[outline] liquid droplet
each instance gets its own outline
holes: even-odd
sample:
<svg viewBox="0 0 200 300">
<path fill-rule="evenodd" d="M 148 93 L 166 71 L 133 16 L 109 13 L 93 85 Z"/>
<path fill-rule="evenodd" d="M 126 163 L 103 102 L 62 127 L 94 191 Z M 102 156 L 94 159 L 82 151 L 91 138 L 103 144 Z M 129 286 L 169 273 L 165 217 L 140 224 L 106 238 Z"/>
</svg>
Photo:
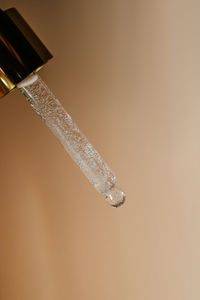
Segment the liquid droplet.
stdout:
<svg viewBox="0 0 200 300">
<path fill-rule="evenodd" d="M 106 197 L 106 201 L 108 201 L 111 206 L 112 204 L 112 206 L 117 208 L 118 207 L 122 205 L 125 201 L 126 200 L 126 196 L 124 192 L 116 185 L 112 187 L 107 193 Z"/>
</svg>

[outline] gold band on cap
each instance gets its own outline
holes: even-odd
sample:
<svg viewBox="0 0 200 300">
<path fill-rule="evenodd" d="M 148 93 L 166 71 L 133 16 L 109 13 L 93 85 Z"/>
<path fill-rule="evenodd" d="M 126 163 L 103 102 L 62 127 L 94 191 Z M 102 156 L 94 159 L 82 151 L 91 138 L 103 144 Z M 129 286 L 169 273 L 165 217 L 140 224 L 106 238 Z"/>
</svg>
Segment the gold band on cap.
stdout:
<svg viewBox="0 0 200 300">
<path fill-rule="evenodd" d="M 0 67 L 0 98 L 4 97 L 4 96 L 12 90 L 15 86 L 9 79 L 2 70 Z"/>
</svg>

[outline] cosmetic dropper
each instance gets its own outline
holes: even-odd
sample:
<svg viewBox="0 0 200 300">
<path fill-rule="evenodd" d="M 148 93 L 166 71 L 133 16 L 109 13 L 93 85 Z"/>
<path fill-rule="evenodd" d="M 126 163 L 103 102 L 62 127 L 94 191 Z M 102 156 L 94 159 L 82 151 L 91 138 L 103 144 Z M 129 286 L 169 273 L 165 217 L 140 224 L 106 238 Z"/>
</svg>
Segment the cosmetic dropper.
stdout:
<svg viewBox="0 0 200 300">
<path fill-rule="evenodd" d="M 52 55 L 23 18 L 15 8 L 11 8 L 4 11 L 0 9 L 0 99 L 17 87 L 25 97 L 36 112 L 57 138 L 66 150 L 98 192 L 102 193 L 111 206 L 118 207 L 124 203 L 126 197 L 124 192 L 118 186 L 116 182 L 116 178 L 112 171 L 93 147 L 77 126 L 70 116 L 65 110 L 59 101 L 50 90 L 37 73 L 52 57 Z"/>
</svg>

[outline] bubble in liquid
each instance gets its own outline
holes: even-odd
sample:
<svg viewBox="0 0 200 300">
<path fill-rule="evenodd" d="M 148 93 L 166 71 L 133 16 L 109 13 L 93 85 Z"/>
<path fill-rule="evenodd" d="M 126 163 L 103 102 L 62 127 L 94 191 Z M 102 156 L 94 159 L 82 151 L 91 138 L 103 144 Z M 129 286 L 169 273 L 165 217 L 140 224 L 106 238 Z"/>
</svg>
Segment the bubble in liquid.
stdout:
<svg viewBox="0 0 200 300">
<path fill-rule="evenodd" d="M 106 201 L 108 201 L 111 206 L 116 207 L 116 208 L 120 206 L 125 202 L 126 198 L 126 196 L 124 192 L 116 185 L 114 185 L 107 193 L 106 197 Z"/>
</svg>

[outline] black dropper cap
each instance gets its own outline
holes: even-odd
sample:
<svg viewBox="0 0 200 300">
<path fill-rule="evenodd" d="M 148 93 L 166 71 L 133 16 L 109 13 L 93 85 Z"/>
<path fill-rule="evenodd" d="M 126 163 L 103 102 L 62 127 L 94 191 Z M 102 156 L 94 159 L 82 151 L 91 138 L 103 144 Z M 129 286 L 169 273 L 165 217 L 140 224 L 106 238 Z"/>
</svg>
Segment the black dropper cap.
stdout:
<svg viewBox="0 0 200 300">
<path fill-rule="evenodd" d="M 15 8 L 11 8 L 4 11 L 0 9 L 0 98 L 4 96 L 11 90 L 20 82 L 33 72 L 39 70 L 48 60 L 52 58 L 52 55 L 23 18 Z"/>
</svg>

